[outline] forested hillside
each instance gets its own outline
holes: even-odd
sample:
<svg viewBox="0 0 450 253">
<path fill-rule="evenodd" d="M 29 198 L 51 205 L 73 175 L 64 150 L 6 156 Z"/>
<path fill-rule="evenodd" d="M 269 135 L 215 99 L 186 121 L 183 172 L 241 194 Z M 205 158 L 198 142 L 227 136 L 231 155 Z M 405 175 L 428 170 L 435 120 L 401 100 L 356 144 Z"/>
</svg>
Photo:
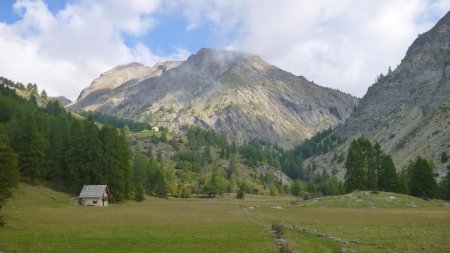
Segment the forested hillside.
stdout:
<svg viewBox="0 0 450 253">
<path fill-rule="evenodd" d="M 14 171 L 16 167 L 20 173 L 20 180 L 32 183 L 40 183 L 45 182 L 56 188 L 69 192 L 76 195 L 84 184 L 108 184 L 114 193 L 114 200 L 128 199 L 131 189 L 131 180 L 132 173 L 130 163 L 131 153 L 125 138 L 116 129 L 109 127 L 98 128 L 92 119 L 82 120 L 76 119 L 62 107 L 58 101 L 50 100 L 45 108 L 37 106 L 35 93 L 28 99 L 21 97 L 7 85 L 0 85 L 0 140 L 2 147 L 2 155 L 8 159 L 10 165 L 9 172 Z M 12 83 L 8 80 L 4 80 L 5 84 Z M 20 84 L 15 84 L 15 87 L 21 88 Z"/>
<path fill-rule="evenodd" d="M 99 129 L 90 114 L 85 121 L 78 119 L 66 111 L 57 100 L 47 101 L 46 107 L 40 107 L 36 101 L 46 99 L 32 91 L 29 98 L 17 95 L 26 88 L 21 84 L 2 79 L 0 103 L 1 110 L 0 121 L 3 147 L 10 151 L 11 167 L 16 167 L 20 173 L 20 180 L 32 183 L 44 183 L 77 196 L 83 184 L 108 184 L 116 201 L 127 199 L 146 193 L 162 197 L 169 195 L 186 197 L 192 194 L 202 194 L 211 196 L 240 190 L 244 193 L 294 194 L 299 195 L 307 191 L 328 194 L 342 194 L 343 186 L 334 177 L 324 174 L 314 174 L 313 168 L 303 169 L 302 156 L 326 150 L 330 143 L 328 130 L 299 146 L 293 151 L 287 151 L 256 140 L 239 146 L 232 142 L 223 134 L 197 127 L 189 127 L 186 136 L 177 136 L 163 128 L 159 131 L 129 132 L 127 125 L 120 131 L 108 125 L 125 124 L 130 122 L 113 117 L 106 117 L 106 120 L 99 120 L 105 125 Z M 105 119 L 103 115 L 97 114 L 95 118 Z M 288 174 L 294 182 L 285 176 L 282 172 Z M 147 143 L 140 147 L 137 143 Z M 141 125 L 136 123 L 137 131 Z M 9 176 L 14 182 L 16 177 Z"/>
<path fill-rule="evenodd" d="M 426 198 L 440 197 L 448 198 L 450 185 L 448 175 L 437 188 L 430 168 L 423 174 L 424 166 L 430 164 L 421 158 L 406 171 L 396 173 L 391 157 L 383 152 L 378 144 L 372 145 L 368 140 L 360 139 L 354 141 L 347 154 L 342 153 L 332 158 L 338 163 L 344 163 L 347 171 L 345 184 L 336 177 L 338 170 L 318 170 L 313 162 L 304 167 L 303 161 L 312 156 L 325 153 L 342 142 L 331 129 L 323 131 L 289 150 L 256 140 L 238 145 L 224 134 L 194 126 L 187 127 L 185 135 L 177 135 L 164 128 L 157 131 L 147 129 L 148 125 L 99 114 L 85 114 L 86 119 L 76 118 L 57 101 L 38 95 L 38 91 L 30 92 L 28 98 L 23 96 L 25 86 L 2 78 L 0 89 L 0 186 L 0 206 L 10 194 L 10 189 L 19 181 L 35 184 L 44 184 L 76 196 L 84 184 L 108 184 L 115 202 L 130 199 L 143 200 L 146 194 L 164 198 L 168 196 L 187 198 L 192 195 L 211 197 L 233 192 L 242 199 L 246 193 L 257 194 L 290 194 L 307 198 L 325 195 L 338 195 L 355 189 L 393 191 L 407 193 Z M 423 187 L 420 179 L 426 177 L 430 183 Z M 37 101 L 48 102 L 45 107 L 39 106 Z M 131 132 L 127 123 L 135 123 Z M 100 128 L 93 118 L 103 123 Z"/>
</svg>

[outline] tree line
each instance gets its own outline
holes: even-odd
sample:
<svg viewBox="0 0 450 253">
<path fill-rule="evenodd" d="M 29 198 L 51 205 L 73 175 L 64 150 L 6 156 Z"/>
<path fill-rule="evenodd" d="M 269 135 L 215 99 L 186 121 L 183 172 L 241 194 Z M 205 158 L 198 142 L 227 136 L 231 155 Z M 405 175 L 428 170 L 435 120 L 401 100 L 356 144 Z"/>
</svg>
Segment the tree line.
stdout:
<svg viewBox="0 0 450 253">
<path fill-rule="evenodd" d="M 450 200 L 450 176 L 449 172 L 439 186 L 432 171 L 434 167 L 433 163 L 419 156 L 413 161 L 411 161 L 407 168 L 397 172 L 393 161 L 390 155 L 384 153 L 378 143 L 372 144 L 368 139 L 362 137 L 353 140 L 348 150 L 345 165 L 346 172 L 345 179 L 345 189 L 347 193 L 357 189 L 360 190 L 383 191 L 396 192 L 416 196 L 425 199 L 440 198 Z"/>
<path fill-rule="evenodd" d="M 126 126 L 127 126 L 130 130 L 135 132 L 144 130 L 151 129 L 151 128 L 149 124 L 144 122 L 140 122 L 128 119 L 124 119 L 113 115 L 104 114 L 99 112 L 91 111 L 77 111 L 78 114 L 86 118 L 91 118 L 97 122 L 101 124 L 107 125 L 115 128 L 122 129 Z"/>
</svg>

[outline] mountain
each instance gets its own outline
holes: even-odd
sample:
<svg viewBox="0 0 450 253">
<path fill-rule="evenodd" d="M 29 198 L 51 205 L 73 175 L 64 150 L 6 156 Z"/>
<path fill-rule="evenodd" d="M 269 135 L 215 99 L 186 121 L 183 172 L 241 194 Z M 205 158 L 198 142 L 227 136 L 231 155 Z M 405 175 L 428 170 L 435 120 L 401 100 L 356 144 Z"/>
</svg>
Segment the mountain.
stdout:
<svg viewBox="0 0 450 253">
<path fill-rule="evenodd" d="M 348 142 L 324 156 L 317 157 L 313 160 L 324 168 L 333 166 L 330 162 L 334 153 L 345 152 L 350 141 L 358 136 L 363 135 L 374 141 L 379 142 L 384 150 L 391 154 L 398 167 L 403 168 L 418 155 L 433 161 L 441 175 L 446 173 L 446 164 L 440 161 L 440 156 L 443 152 L 450 153 L 450 33 L 450 11 L 429 31 L 419 36 L 409 48 L 400 65 L 385 76 L 380 76 L 377 82 L 370 87 L 353 114 L 347 121 L 336 129 L 336 134 Z"/>
<path fill-rule="evenodd" d="M 146 121 L 153 125 L 164 126 L 176 132 L 182 131 L 187 125 L 195 125 L 225 133 L 237 141 L 258 139 L 269 143 L 290 146 L 320 131 L 344 122 L 358 103 L 358 99 L 342 92 L 314 84 L 302 76 L 296 76 L 267 63 L 258 56 L 240 52 L 209 49 L 202 49 L 182 62 L 162 62 L 149 69 L 139 64 L 131 64 L 117 67 L 103 74 L 82 91 L 78 99 L 68 107 L 72 110 L 91 110 L 141 121 Z"/>
<path fill-rule="evenodd" d="M 57 97 L 49 97 L 50 100 L 56 100 L 60 101 L 63 106 L 69 105 L 69 104 L 73 102 L 69 99 L 63 96 L 59 96 Z"/>
<path fill-rule="evenodd" d="M 151 68 L 146 67 L 138 63 L 132 63 L 118 66 L 113 69 L 102 74 L 90 84 L 85 90 L 84 88 L 77 99 L 77 106 L 80 107 L 86 106 L 87 107 L 98 98 L 106 94 L 112 90 L 123 84 L 132 85 L 137 83 L 147 78 L 159 76 L 166 70 L 177 66 L 180 62 L 166 62 L 155 65 L 155 67 Z"/>
</svg>

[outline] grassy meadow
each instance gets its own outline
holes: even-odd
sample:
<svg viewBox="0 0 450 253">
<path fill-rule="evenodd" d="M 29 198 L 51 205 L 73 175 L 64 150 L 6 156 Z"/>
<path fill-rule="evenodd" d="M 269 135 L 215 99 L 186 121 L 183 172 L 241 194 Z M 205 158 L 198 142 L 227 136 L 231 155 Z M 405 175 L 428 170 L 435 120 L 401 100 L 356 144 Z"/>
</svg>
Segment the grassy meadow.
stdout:
<svg viewBox="0 0 450 253">
<path fill-rule="evenodd" d="M 307 201 L 299 201 L 292 197 L 246 196 L 245 200 L 238 200 L 230 196 L 221 197 L 213 199 L 172 199 L 166 200 L 150 198 L 140 203 L 132 201 L 120 204 L 113 204 L 105 208 L 78 206 L 65 194 L 53 192 L 46 188 L 21 184 L 2 211 L 7 217 L 8 225 L 0 230 L 0 252 L 278 252 L 275 238 L 270 233 L 271 224 L 278 222 L 284 225 L 286 239 L 296 252 L 338 252 L 344 250 L 358 252 L 450 252 L 450 206 L 448 202 L 438 201 L 429 202 L 403 195 L 387 193 L 374 194 L 360 193 Z M 308 231 L 299 231 L 298 227 L 304 228 Z"/>
</svg>

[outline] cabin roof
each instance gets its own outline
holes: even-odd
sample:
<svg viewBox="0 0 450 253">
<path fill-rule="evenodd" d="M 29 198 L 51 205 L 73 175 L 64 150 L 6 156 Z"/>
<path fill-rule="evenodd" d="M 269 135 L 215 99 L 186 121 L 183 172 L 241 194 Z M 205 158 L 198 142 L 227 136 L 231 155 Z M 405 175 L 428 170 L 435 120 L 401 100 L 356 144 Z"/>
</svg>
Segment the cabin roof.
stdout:
<svg viewBox="0 0 450 253">
<path fill-rule="evenodd" d="M 81 192 L 79 196 L 79 198 L 99 198 L 103 197 L 103 193 L 106 191 L 109 197 L 110 194 L 107 185 L 84 185 Z"/>
</svg>

